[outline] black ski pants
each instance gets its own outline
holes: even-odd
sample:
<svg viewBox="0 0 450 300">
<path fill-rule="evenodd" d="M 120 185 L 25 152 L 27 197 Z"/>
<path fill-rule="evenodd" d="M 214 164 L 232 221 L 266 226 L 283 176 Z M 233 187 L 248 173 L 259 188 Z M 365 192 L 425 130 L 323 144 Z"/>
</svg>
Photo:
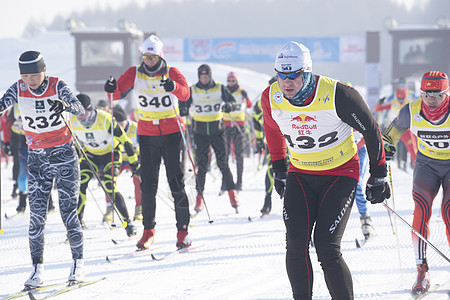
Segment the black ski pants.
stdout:
<svg viewBox="0 0 450 300">
<path fill-rule="evenodd" d="M 190 219 L 189 206 L 187 195 L 185 191 L 184 178 L 182 167 L 181 154 L 183 147 L 183 142 L 181 132 L 159 136 L 149 136 L 139 135 L 140 154 L 142 174 L 141 172 L 142 208 L 144 229 L 149 230 L 154 228 L 156 224 L 155 218 L 156 204 L 156 196 L 158 189 L 159 174 L 161 162 L 163 158 L 166 171 L 166 175 L 171 193 L 174 200 L 174 205 L 176 221 L 176 226 L 179 231 L 187 231 L 189 226 Z"/>
<path fill-rule="evenodd" d="M 216 158 L 218 166 L 222 174 L 223 180 L 227 191 L 236 189 L 232 174 L 229 167 L 225 141 L 224 131 L 222 129 L 213 134 L 209 135 L 194 133 L 194 136 L 196 148 L 196 155 L 198 170 L 196 187 L 198 195 L 203 195 L 205 184 L 207 170 L 208 168 L 210 151 L 210 145 L 213 148 Z"/>
<path fill-rule="evenodd" d="M 102 183 L 104 186 L 106 191 L 109 195 L 109 198 L 113 200 L 114 204 L 124 221 L 131 222 L 125 200 L 123 196 L 119 191 L 116 184 L 122 162 L 122 155 L 120 147 L 116 147 L 114 150 L 114 179 L 112 173 L 111 152 L 103 155 L 95 155 L 86 151 L 86 155 L 89 160 L 88 162 L 82 154 L 80 161 L 81 177 L 80 195 L 78 203 L 77 212 L 80 221 L 82 221 L 87 200 L 86 192 L 91 179 L 95 176 L 91 169 L 92 166 L 94 170 L 96 170 Z"/>
<path fill-rule="evenodd" d="M 283 216 L 286 228 L 287 253 L 286 258 L 287 273 L 289 278 L 295 299 L 312 299 L 313 281 L 313 273 L 309 251 L 312 232 L 314 226 L 314 242 L 319 261 L 323 270 L 326 283 L 332 299 L 346 300 L 353 299 L 353 286 L 350 271 L 343 258 L 340 249 L 341 240 L 350 214 L 355 195 L 357 180 L 349 177 L 328 175 L 314 175 L 290 172 L 287 177 Z"/>
<path fill-rule="evenodd" d="M 246 145 L 246 142 L 244 138 L 244 131 L 245 129 L 243 125 L 238 127 L 224 127 L 226 140 L 226 145 L 227 157 L 231 152 L 231 142 L 233 142 L 234 148 L 234 155 L 236 162 L 236 173 L 237 175 L 236 186 L 240 189 L 242 185 L 242 178 L 244 166 L 244 149 Z M 225 187 L 225 183 L 222 179 L 222 187 Z"/>
</svg>

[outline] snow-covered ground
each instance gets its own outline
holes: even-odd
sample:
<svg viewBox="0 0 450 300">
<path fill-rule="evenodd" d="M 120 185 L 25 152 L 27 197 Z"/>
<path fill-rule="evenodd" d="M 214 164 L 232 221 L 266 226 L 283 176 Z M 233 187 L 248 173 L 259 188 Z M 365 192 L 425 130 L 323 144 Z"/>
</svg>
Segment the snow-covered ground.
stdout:
<svg viewBox="0 0 450 300">
<path fill-rule="evenodd" d="M 125 230 L 119 227 L 113 230 L 101 224 L 102 212 L 105 208 L 101 187 L 91 181 L 85 220 L 89 228 L 85 232 L 85 263 L 88 280 L 107 276 L 105 281 L 60 296 L 61 299 L 274 299 L 290 299 L 291 291 L 285 268 L 285 255 L 284 228 L 281 211 L 282 203 L 278 196 L 274 193 L 272 215 L 263 219 L 258 218 L 264 197 L 264 168 L 257 172 L 257 157 L 245 158 L 245 175 L 242 190 L 239 194 L 240 214 L 235 214 L 229 203 L 228 196 L 218 196 L 221 175 L 215 166 L 207 176 L 207 185 L 205 197 L 212 223 L 204 211 L 191 221 L 190 235 L 195 249 L 189 252 L 172 256 L 160 261 L 153 261 L 149 252 L 134 256 L 135 244 L 144 227 L 137 222 L 138 237 L 127 240 Z M 356 248 L 355 239 L 362 239 L 358 211 L 354 205 L 342 243 L 343 255 L 352 272 L 356 299 L 410 299 L 410 289 L 416 277 L 415 261 L 408 227 L 392 216 L 393 228 L 387 210 L 380 205 L 369 205 L 369 209 L 377 234 L 362 248 Z M 0 299 L 21 289 L 31 270 L 27 236 L 28 210 L 24 216 L 1 220 L 4 231 L 0 236 Z M 67 279 L 70 267 L 70 248 L 65 242 L 65 230 L 58 213 L 53 213 L 48 216 L 46 231 L 45 273 L 47 285 Z M 166 196 L 168 189 L 162 170 L 160 184 L 161 196 L 157 202 L 157 222 L 154 254 L 161 255 L 175 249 L 176 235 L 175 220 L 171 200 Z M 395 196 L 395 209 L 407 222 L 412 222 L 411 174 L 397 169 L 393 163 L 393 177 Z M 440 284 L 440 289 L 426 299 L 448 299 L 450 290 L 450 268 L 448 262 L 430 248 L 428 254 L 432 285 Z M 450 253 L 439 208 L 442 196 L 439 192 L 433 211 L 430 241 L 448 257 Z M 13 214 L 18 201 L 11 199 L 11 164 L 2 168 L 2 213 Z M 320 266 L 316 258 L 315 249 L 311 248 L 314 271 L 314 299 L 330 299 Z M 119 179 L 119 188 L 125 196 L 130 213 L 135 209 L 132 183 L 128 173 L 123 173 Z M 192 206 L 195 198 L 193 177 L 187 180 L 187 189 Z M 116 245 L 110 239 L 127 241 Z M 234 173 L 235 164 L 230 163 Z M 250 223 L 249 216 L 255 221 Z M 112 261 L 107 263 L 106 256 Z"/>
<path fill-rule="evenodd" d="M 205 199 L 210 215 L 204 211 L 191 221 L 190 235 L 195 249 L 187 253 L 178 254 L 161 261 L 153 261 L 149 253 L 133 256 L 135 245 L 143 230 L 142 224 L 137 223 L 138 237 L 126 240 L 125 230 L 119 227 L 113 230 L 101 224 L 105 203 L 101 188 L 92 180 L 84 219 L 89 227 L 85 232 L 85 259 L 87 280 L 104 277 L 106 280 L 60 296 L 62 299 L 291 299 L 291 290 L 285 269 L 285 231 L 282 219 L 282 202 L 274 191 L 272 215 L 263 219 L 258 218 L 264 199 L 264 184 L 265 168 L 257 172 L 257 157 L 245 158 L 245 173 L 242 190 L 239 194 L 240 214 L 235 214 L 229 203 L 228 196 L 218 196 L 221 175 L 215 166 L 207 176 Z M 362 239 L 358 212 L 355 204 L 342 243 L 343 255 L 352 272 L 355 297 L 359 299 L 410 299 L 410 290 L 416 275 L 415 262 L 409 228 L 387 212 L 383 205 L 368 205 L 376 231 L 375 237 L 362 248 L 356 248 L 355 239 Z M 0 300 L 21 289 L 31 270 L 27 235 L 28 225 L 28 208 L 25 215 L 8 220 L 2 216 L 14 214 L 18 199 L 11 199 L 11 162 L 7 167 L 3 161 L 1 168 L 1 212 L 3 232 L 0 236 Z M 2 39 L 0 53 L 3 57 L 0 90 L 4 90 L 18 78 L 17 59 L 21 52 L 36 48 L 45 54 L 49 74 L 61 76 L 74 88 L 74 59 L 73 42 L 67 33 L 52 33 L 30 40 Z M 68 277 L 70 266 L 70 252 L 65 240 L 65 230 L 58 212 L 48 215 L 46 231 L 45 266 L 46 284 L 60 282 Z M 161 255 L 175 249 L 176 233 L 173 206 L 169 197 L 164 168 L 160 170 L 160 196 L 157 201 L 157 222 L 154 254 Z M 411 224 L 413 207 L 411 194 L 412 170 L 407 173 L 398 169 L 392 164 L 396 211 Z M 232 67 L 211 64 L 214 78 L 224 83 L 228 71 L 237 71 L 241 86 L 247 89 L 252 100 L 265 87 L 270 76 Z M 450 288 L 450 264 L 429 247 L 428 254 L 432 285 L 440 284 L 439 290 L 429 295 L 426 299 L 448 299 Z M 440 212 L 442 193 L 435 200 L 431 222 L 431 242 L 450 258 L 450 253 Z M 320 266 L 316 259 L 315 248 L 310 248 L 314 271 L 314 299 L 330 299 Z M 125 197 L 131 215 L 134 211 L 133 185 L 128 172 L 119 177 L 119 188 Z M 184 73 L 190 82 L 195 82 L 197 64 L 173 64 Z M 193 206 L 195 197 L 193 174 L 187 173 L 186 188 Z M 110 239 L 125 241 L 116 245 Z M 234 173 L 237 167 L 232 161 L 231 168 Z M 388 203 L 394 207 L 392 200 Z"/>
</svg>

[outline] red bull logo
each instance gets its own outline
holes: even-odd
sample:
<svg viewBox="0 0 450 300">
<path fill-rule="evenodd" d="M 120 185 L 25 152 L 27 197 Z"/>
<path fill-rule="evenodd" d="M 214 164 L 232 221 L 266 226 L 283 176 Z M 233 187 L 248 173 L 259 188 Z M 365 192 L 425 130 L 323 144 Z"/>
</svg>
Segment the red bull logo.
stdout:
<svg viewBox="0 0 450 300">
<path fill-rule="evenodd" d="M 300 114 L 300 115 L 293 117 L 291 117 L 291 122 L 295 122 L 294 121 L 305 124 L 306 123 L 313 122 L 317 122 L 317 120 L 316 116 L 309 116 L 305 114 Z"/>
</svg>

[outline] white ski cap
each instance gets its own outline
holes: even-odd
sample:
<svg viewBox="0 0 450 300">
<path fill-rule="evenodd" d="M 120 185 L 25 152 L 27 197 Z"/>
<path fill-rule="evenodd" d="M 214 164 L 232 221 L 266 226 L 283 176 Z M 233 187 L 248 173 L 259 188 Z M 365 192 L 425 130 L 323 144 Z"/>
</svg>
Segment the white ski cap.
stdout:
<svg viewBox="0 0 450 300">
<path fill-rule="evenodd" d="M 143 54 L 149 54 L 156 55 L 162 57 L 163 55 L 163 43 L 157 36 L 153 35 L 151 35 L 143 42 L 141 52 Z"/>
<path fill-rule="evenodd" d="M 276 72 L 286 73 L 298 71 L 302 69 L 305 72 L 312 72 L 312 61 L 309 49 L 305 46 L 294 41 L 290 41 L 283 46 L 278 52 L 276 56 L 274 67 Z"/>
</svg>

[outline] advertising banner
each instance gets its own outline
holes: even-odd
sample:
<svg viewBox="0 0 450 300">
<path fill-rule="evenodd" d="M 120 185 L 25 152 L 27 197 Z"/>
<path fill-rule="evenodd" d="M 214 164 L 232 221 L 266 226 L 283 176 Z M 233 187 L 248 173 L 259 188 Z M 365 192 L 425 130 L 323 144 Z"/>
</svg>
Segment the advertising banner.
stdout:
<svg viewBox="0 0 450 300">
<path fill-rule="evenodd" d="M 339 62 L 339 37 L 312 38 L 224 38 L 184 39 L 184 61 L 191 62 L 197 61 L 222 63 L 231 62 L 273 62 L 277 51 L 286 43 L 292 40 L 303 44 L 310 49 L 313 61 L 320 62 Z"/>
</svg>

